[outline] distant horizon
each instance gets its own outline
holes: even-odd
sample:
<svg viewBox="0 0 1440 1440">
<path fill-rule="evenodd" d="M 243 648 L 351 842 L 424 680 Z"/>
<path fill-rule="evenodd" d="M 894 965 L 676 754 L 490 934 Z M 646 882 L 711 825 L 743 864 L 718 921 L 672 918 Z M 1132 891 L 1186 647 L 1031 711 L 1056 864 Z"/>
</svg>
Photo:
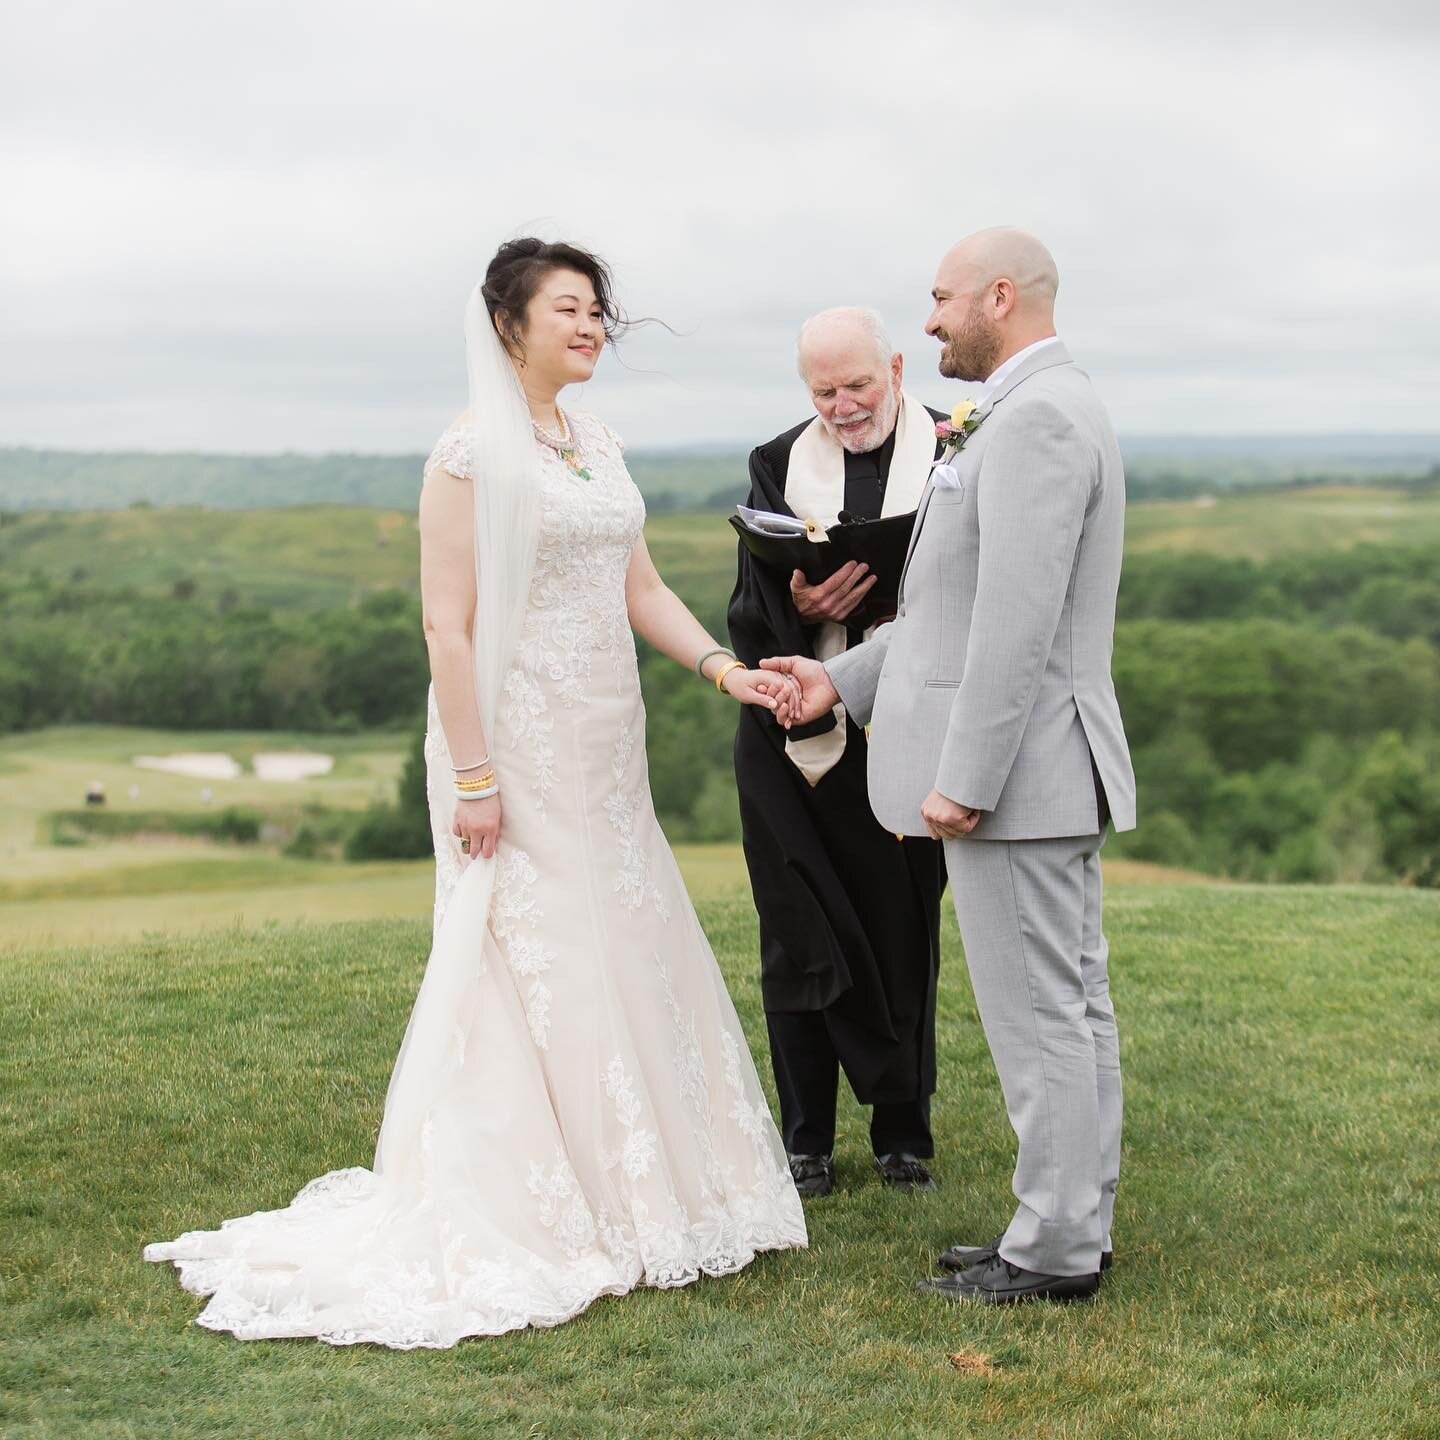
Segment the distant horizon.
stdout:
<svg viewBox="0 0 1440 1440">
<path fill-rule="evenodd" d="M 1353 452 L 1356 446 L 1378 445 L 1391 454 L 1405 445 L 1416 445 L 1440 458 L 1440 431 L 1346 431 L 1328 432 L 1274 432 L 1192 433 L 1165 431 L 1122 432 L 1119 437 L 1122 447 L 1150 444 L 1166 448 L 1189 446 L 1192 450 L 1244 455 L 1254 446 L 1272 456 L 1279 452 L 1305 456 L 1339 445 Z M 0 443 L 0 455 L 25 453 L 95 457 L 141 457 L 174 458 L 183 456 L 266 459 L 297 458 L 317 460 L 349 456 L 370 460 L 409 460 L 424 453 L 424 447 L 398 450 L 318 449 L 291 447 L 280 449 L 235 449 L 223 447 L 98 447 L 60 446 L 17 441 Z M 628 446 L 633 455 L 718 455 L 745 452 L 769 436 L 753 441 L 731 440 L 703 440 L 680 445 Z"/>
</svg>

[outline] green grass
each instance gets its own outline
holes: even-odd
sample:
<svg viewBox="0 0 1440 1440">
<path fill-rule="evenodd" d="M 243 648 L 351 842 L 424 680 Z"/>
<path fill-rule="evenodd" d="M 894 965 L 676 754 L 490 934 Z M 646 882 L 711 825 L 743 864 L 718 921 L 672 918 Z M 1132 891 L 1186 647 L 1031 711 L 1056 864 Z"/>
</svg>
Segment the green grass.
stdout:
<svg viewBox="0 0 1440 1440">
<path fill-rule="evenodd" d="M 1366 543 L 1414 546 L 1440 544 L 1440 493 L 1366 487 L 1328 487 L 1277 492 L 1228 491 L 1201 501 L 1152 501 L 1129 505 L 1126 520 L 1128 552 L 1192 551 L 1260 561 L 1282 553 L 1323 551 Z"/>
<path fill-rule="evenodd" d="M 86 824 L 122 828 L 156 812 L 202 817 L 235 808 L 297 821 L 312 804 L 339 811 L 358 810 L 377 800 L 391 800 L 411 736 L 374 732 L 351 736 L 232 731 L 182 732 L 129 727 L 85 725 L 55 727 L 0 737 L 0 875 L 7 886 L 17 887 L 34 878 L 112 868 L 118 863 L 130 868 L 199 860 L 194 843 L 154 841 L 143 845 L 52 847 L 52 816 L 76 810 L 92 781 L 100 781 L 107 794 L 103 820 L 87 820 Z M 209 781 L 135 768 L 135 757 L 179 752 L 228 752 L 247 772 L 235 780 Z M 292 750 L 319 751 L 335 757 L 330 774 L 305 781 L 277 782 L 257 780 L 250 767 L 255 753 Z M 204 853 L 218 865 L 236 858 L 217 846 Z"/>
<path fill-rule="evenodd" d="M 1435 1298 L 1440 986 L 1433 963 L 1440 897 L 1404 891 L 1113 886 L 1108 905 L 1114 986 L 1123 1026 L 1129 1118 L 1113 1272 L 1095 1304 L 1005 1312 L 957 1309 L 912 1297 L 908 1287 L 943 1243 L 992 1234 L 1009 1211 L 1010 1138 L 949 919 L 940 999 L 939 1194 L 908 1199 L 883 1192 L 867 1171 L 860 1113 L 843 1107 L 837 1196 L 810 1208 L 811 1249 L 762 1259 L 737 1278 L 605 1301 L 564 1327 L 411 1354 L 293 1342 L 242 1344 L 192 1326 L 198 1305 L 164 1268 L 139 1261 L 141 1243 L 285 1200 L 317 1172 L 369 1160 L 387 1077 L 424 959 L 428 933 L 420 921 L 229 933 L 15 955 L 0 962 L 0 993 L 11 1023 L 0 1061 L 0 1200 L 5 1238 L 0 1273 L 0 1431 L 10 1437 L 355 1437 L 931 1436 L 1208 1440 L 1440 1435 L 1433 1380 L 1440 1334 Z M 753 911 L 742 898 L 701 905 L 764 1072 Z M 990 1356 L 994 1373 L 958 1373 L 948 1355 Z"/>
<path fill-rule="evenodd" d="M 224 814 L 232 807 L 263 816 L 262 841 L 272 828 L 288 836 L 302 823 L 333 825 L 372 802 L 391 799 L 410 736 L 377 732 L 356 736 L 239 732 L 170 732 L 121 727 L 58 727 L 0 738 L 0 954 L 46 946 L 101 943 L 150 935 L 338 921 L 408 918 L 427 914 L 433 898 L 433 869 L 428 862 L 346 864 L 281 854 L 279 842 L 241 845 L 208 842 Z M 331 774 L 302 782 L 261 782 L 248 773 L 233 781 L 204 781 L 133 768 L 135 754 L 164 755 L 178 750 L 227 752 L 247 767 L 257 750 L 319 750 L 336 758 Z M 738 844 L 679 844 L 675 849 L 692 896 L 708 899 L 749 897 L 748 881 Z M 1168 883 L 1197 877 L 1143 863 L 1119 861 L 1112 869 L 1134 883 Z M 72 804 L 93 778 L 104 782 L 109 798 L 103 810 L 75 812 Z"/>
</svg>

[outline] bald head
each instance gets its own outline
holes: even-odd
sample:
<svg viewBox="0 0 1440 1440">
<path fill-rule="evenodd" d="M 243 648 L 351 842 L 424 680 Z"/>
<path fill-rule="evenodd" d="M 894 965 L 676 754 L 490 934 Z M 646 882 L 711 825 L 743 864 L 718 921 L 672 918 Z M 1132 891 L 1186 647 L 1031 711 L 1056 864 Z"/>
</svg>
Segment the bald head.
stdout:
<svg viewBox="0 0 1440 1440">
<path fill-rule="evenodd" d="M 1011 226 L 978 231 L 953 246 L 940 261 L 933 291 L 935 306 L 925 330 L 942 341 L 941 373 L 956 378 L 983 381 L 1010 356 L 1038 340 L 1054 334 L 1054 305 L 1058 287 L 1058 270 L 1048 249 L 1033 235 Z"/>
<path fill-rule="evenodd" d="M 821 421 L 828 433 L 850 452 L 863 453 L 880 447 L 892 432 L 898 419 L 903 358 L 894 353 L 880 317 L 875 311 L 858 307 L 839 307 L 820 312 L 805 322 L 797 339 L 797 365 Z"/>
<path fill-rule="evenodd" d="M 796 356 L 801 379 L 807 378 L 809 361 L 816 358 L 843 356 L 844 362 L 853 364 L 863 355 L 881 367 L 888 365 L 892 354 L 892 346 L 879 314 L 872 309 L 851 306 L 830 308 L 817 313 L 804 322 L 797 337 Z"/>
<path fill-rule="evenodd" d="M 1059 282 L 1058 271 L 1051 253 L 1036 237 L 1022 230 L 1010 227 L 997 227 L 977 232 L 956 244 L 941 261 L 941 271 L 951 269 L 965 273 L 971 278 L 977 291 L 1007 278 L 1015 288 L 1017 305 L 1052 315 Z"/>
</svg>

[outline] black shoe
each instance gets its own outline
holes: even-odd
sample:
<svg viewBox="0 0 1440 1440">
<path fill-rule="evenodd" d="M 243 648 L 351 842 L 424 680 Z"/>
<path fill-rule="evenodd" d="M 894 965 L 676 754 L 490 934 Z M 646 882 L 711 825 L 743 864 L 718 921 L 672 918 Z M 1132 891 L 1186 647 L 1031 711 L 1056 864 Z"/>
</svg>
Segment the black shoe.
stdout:
<svg viewBox="0 0 1440 1440">
<path fill-rule="evenodd" d="M 788 1156 L 790 1171 L 798 1194 L 803 1198 L 819 1198 L 830 1195 L 834 1187 L 834 1168 L 832 1155 L 819 1155 L 796 1154 Z"/>
<path fill-rule="evenodd" d="M 874 1163 L 886 1186 L 907 1192 L 932 1191 L 937 1188 L 937 1183 L 924 1163 L 908 1151 L 875 1156 Z"/>
<path fill-rule="evenodd" d="M 972 1246 L 954 1245 L 937 1256 L 937 1265 L 943 1270 L 958 1273 L 989 1262 L 997 1256 L 1004 1237 L 1003 1233 L 983 1246 Z M 1108 1271 L 1113 1264 L 1113 1251 L 1105 1251 L 1101 1254 L 1099 1268 L 1101 1273 Z"/>
<path fill-rule="evenodd" d="M 962 1274 L 948 1274 L 919 1281 L 915 1288 L 918 1292 L 935 1294 L 948 1300 L 995 1305 L 1007 1305 L 1040 1300 L 1061 1303 L 1090 1298 L 1099 1290 L 1100 1277 L 1098 1272 L 1077 1276 L 1056 1276 L 1027 1271 L 996 1256 L 983 1265 L 977 1265 Z"/>
</svg>

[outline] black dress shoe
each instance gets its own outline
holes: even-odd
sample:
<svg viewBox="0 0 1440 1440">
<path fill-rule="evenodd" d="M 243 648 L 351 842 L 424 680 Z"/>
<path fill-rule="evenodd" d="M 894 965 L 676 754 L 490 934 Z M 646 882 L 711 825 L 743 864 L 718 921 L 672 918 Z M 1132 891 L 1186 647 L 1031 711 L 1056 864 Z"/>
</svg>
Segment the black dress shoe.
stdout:
<svg viewBox="0 0 1440 1440">
<path fill-rule="evenodd" d="M 1008 1305 L 1033 1301 L 1068 1302 L 1093 1297 L 1099 1289 L 1100 1277 L 1098 1272 L 1077 1276 L 1057 1276 L 1031 1272 L 1001 1259 L 996 1255 L 982 1265 L 976 1265 L 962 1274 L 952 1273 L 919 1281 L 916 1291 L 937 1295 L 948 1300 L 995 1305 Z"/>
<path fill-rule="evenodd" d="M 789 1167 L 797 1192 L 803 1198 L 819 1198 L 830 1195 L 834 1187 L 834 1171 L 833 1158 L 829 1155 L 794 1154 L 788 1156 Z"/>
<path fill-rule="evenodd" d="M 986 1263 L 997 1256 L 1004 1237 L 1003 1233 L 983 1246 L 970 1246 L 956 1245 L 948 1248 L 937 1257 L 937 1265 L 944 1270 L 958 1273 Z M 1099 1268 L 1101 1273 L 1108 1271 L 1113 1264 L 1113 1251 L 1105 1251 L 1101 1254 Z"/>
<path fill-rule="evenodd" d="M 906 1152 L 874 1156 L 874 1163 L 886 1186 L 907 1192 L 936 1190 L 937 1183 L 924 1163 L 916 1155 Z"/>
</svg>

